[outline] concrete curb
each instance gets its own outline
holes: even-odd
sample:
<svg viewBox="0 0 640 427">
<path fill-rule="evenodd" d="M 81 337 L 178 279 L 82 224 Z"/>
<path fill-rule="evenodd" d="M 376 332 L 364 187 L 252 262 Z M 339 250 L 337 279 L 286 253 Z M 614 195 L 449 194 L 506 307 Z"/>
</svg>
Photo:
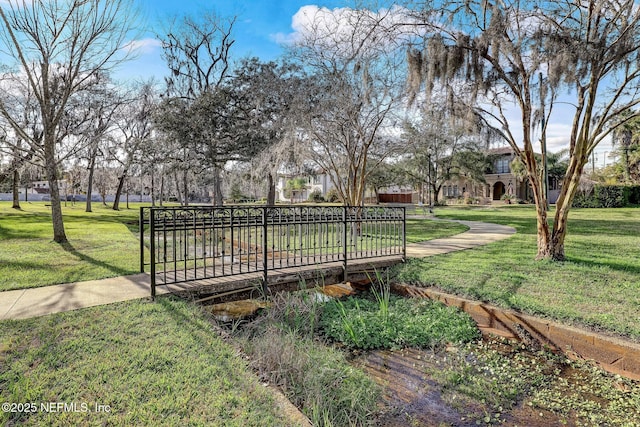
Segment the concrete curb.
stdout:
<svg viewBox="0 0 640 427">
<path fill-rule="evenodd" d="M 445 293 L 433 288 L 423 288 L 402 284 L 392 285 L 393 291 L 406 296 L 425 298 L 440 301 L 448 305 L 457 307 L 469 314 L 476 322 L 483 333 L 515 338 L 528 344 L 536 343 L 540 346 L 546 346 L 550 349 L 561 352 L 571 359 L 581 359 L 593 361 L 604 370 L 636 380 L 640 380 L 640 345 L 635 343 L 552 321 L 520 313 L 513 310 L 504 309 L 488 304 Z"/>
</svg>

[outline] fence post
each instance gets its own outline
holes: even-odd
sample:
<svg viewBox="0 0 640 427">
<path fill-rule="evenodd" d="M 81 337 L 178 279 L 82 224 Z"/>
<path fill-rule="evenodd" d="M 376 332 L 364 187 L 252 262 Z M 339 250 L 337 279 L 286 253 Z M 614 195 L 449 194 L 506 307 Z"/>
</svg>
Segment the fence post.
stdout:
<svg viewBox="0 0 640 427">
<path fill-rule="evenodd" d="M 140 207 L 139 221 L 139 225 L 140 247 L 140 272 L 143 273 L 145 272 L 144 267 L 144 207 Z"/>
<path fill-rule="evenodd" d="M 263 225 L 262 234 L 262 246 L 263 268 L 263 273 L 262 284 L 263 296 L 266 298 L 268 290 L 268 248 L 267 249 L 268 241 L 268 232 L 267 221 L 268 217 L 267 213 L 268 207 L 264 206 L 262 209 L 262 221 Z"/>
<path fill-rule="evenodd" d="M 155 287 L 156 285 L 156 276 L 155 278 L 156 271 L 155 232 L 155 223 L 154 212 L 153 208 L 149 208 L 150 238 L 150 258 L 151 292 L 151 298 L 155 301 L 156 291 Z"/>
<path fill-rule="evenodd" d="M 347 259 L 348 250 L 347 239 L 349 233 L 347 229 L 348 227 L 348 221 L 347 216 L 348 210 L 348 206 L 344 206 L 343 209 L 343 267 L 342 265 L 343 273 L 343 282 L 347 282 L 347 270 L 348 266 Z"/>
<path fill-rule="evenodd" d="M 402 222 L 403 226 L 402 237 L 403 242 L 401 243 L 403 244 L 402 261 L 404 264 L 406 261 L 406 254 L 407 250 L 406 241 L 406 207 L 402 207 Z"/>
</svg>

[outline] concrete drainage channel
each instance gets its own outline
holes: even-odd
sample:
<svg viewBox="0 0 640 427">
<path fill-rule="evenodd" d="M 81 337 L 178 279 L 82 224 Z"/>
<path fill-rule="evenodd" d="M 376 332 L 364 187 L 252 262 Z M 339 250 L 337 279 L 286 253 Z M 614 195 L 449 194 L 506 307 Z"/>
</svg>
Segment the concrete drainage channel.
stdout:
<svg viewBox="0 0 640 427">
<path fill-rule="evenodd" d="M 546 346 L 553 351 L 560 351 L 570 358 L 588 360 L 592 361 L 606 371 L 640 381 L 640 345 L 612 337 L 519 313 L 511 310 L 507 310 L 483 303 L 448 294 L 432 288 L 421 288 L 403 284 L 392 284 L 392 290 L 396 293 L 406 296 L 425 298 L 440 301 L 450 306 L 455 306 L 466 312 L 475 320 L 483 334 L 490 334 L 517 339 L 525 343 Z"/>
<path fill-rule="evenodd" d="M 640 345 L 567 326 L 441 292 L 431 288 L 422 288 L 401 284 L 394 284 L 390 286 L 394 293 L 409 297 L 437 300 L 449 305 L 458 307 L 469 314 L 476 322 L 484 335 L 495 335 L 522 341 L 530 348 L 539 348 L 543 346 L 555 351 L 561 351 L 571 358 L 591 360 L 605 370 L 634 379 L 640 379 Z M 470 408 L 472 416 L 474 407 L 456 408 L 448 404 L 437 389 L 439 385 L 424 372 L 434 363 L 429 361 L 429 353 L 418 349 L 405 349 L 400 351 L 380 350 L 353 354 L 353 363 L 362 368 L 384 388 L 384 399 L 390 410 L 381 415 L 380 425 L 403 426 L 411 418 L 416 425 L 437 425 L 435 421 L 450 425 L 476 425 L 475 421 L 465 411 Z M 513 408 L 501 418 L 513 421 L 512 425 L 523 425 L 537 426 L 560 425 L 561 417 L 545 409 L 533 409 L 523 403 Z M 234 318 L 251 316 L 267 305 L 261 300 L 220 303 L 206 306 L 215 316 L 224 321 L 229 321 Z M 326 286 L 321 291 L 323 297 L 339 297 L 351 295 L 367 288 L 367 283 L 355 282 Z M 301 425 L 310 425 L 304 415 L 289 403 L 282 394 L 274 389 L 274 393 Z"/>
<path fill-rule="evenodd" d="M 424 298 L 440 301 L 450 306 L 455 306 L 466 312 L 473 318 L 484 335 L 495 335 L 522 341 L 527 345 L 544 346 L 553 351 L 559 351 L 572 359 L 582 359 L 592 361 L 606 371 L 640 381 L 640 345 L 635 343 L 528 315 L 442 292 L 433 288 L 422 288 L 404 284 L 391 284 L 391 290 L 395 293 L 406 296 Z M 234 301 L 225 303 L 210 305 L 209 309 L 220 318 L 227 319 L 246 317 L 265 307 L 265 303 L 258 300 Z M 366 288 L 364 281 L 325 286 L 324 293 L 330 297 L 342 297 Z"/>
</svg>

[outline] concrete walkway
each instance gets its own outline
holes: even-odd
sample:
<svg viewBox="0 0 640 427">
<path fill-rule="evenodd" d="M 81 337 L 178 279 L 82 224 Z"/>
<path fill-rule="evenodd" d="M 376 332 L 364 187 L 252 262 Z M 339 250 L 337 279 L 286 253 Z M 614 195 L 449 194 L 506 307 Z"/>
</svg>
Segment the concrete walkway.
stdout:
<svg viewBox="0 0 640 427">
<path fill-rule="evenodd" d="M 141 273 L 136 275 L 74 283 L 0 292 L 0 320 L 9 319 L 21 319 L 35 317 L 82 308 L 147 297 L 150 295 L 150 278 L 148 274 Z M 471 248 L 507 238 L 516 232 L 514 228 L 494 224 L 466 221 L 456 221 L 469 227 L 468 231 L 451 237 L 407 245 L 407 257 L 423 257 L 446 253 Z M 158 288 L 158 294 L 164 293 Z"/>
<path fill-rule="evenodd" d="M 496 224 L 471 221 L 451 220 L 469 227 L 468 231 L 446 238 L 436 239 L 419 243 L 407 244 L 407 257 L 419 258 L 447 253 L 477 247 L 508 238 L 516 232 L 515 228 Z M 416 216 L 411 218 L 424 218 Z"/>
</svg>

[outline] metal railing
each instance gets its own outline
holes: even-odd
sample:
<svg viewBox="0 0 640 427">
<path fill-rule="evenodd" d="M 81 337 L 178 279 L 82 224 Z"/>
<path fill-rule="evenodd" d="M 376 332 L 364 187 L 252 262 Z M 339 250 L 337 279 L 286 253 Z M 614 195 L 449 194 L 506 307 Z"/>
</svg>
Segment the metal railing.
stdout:
<svg viewBox="0 0 640 427">
<path fill-rule="evenodd" d="M 350 260 L 392 256 L 401 256 L 404 261 L 406 252 L 405 229 L 405 209 L 401 207 L 290 206 L 281 207 L 251 206 L 199 207 L 141 207 L 140 212 L 140 263 L 142 272 L 150 271 L 151 277 L 151 295 L 155 298 L 156 286 L 256 272 L 260 272 L 265 293 L 269 271 L 335 262 L 341 262 L 344 275 Z"/>
</svg>

